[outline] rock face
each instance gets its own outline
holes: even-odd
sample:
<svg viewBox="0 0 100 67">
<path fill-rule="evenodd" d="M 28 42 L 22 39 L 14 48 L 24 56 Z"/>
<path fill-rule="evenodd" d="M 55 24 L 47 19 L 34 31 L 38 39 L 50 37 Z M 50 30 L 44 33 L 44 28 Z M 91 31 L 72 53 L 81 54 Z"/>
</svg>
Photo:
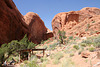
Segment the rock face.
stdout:
<svg viewBox="0 0 100 67">
<path fill-rule="evenodd" d="M 100 34 L 100 9 L 98 8 L 92 7 L 94 8 L 87 7 L 80 10 L 81 11 L 77 11 L 63 12 L 58 14 L 53 18 L 52 23 L 53 32 L 55 37 L 59 36 L 57 34 L 59 29 L 60 30 L 64 30 L 65 31 L 67 36 L 72 36 L 77 37 L 75 36 L 84 37 L 93 35 Z"/>
<path fill-rule="evenodd" d="M 30 33 L 29 39 L 33 42 L 36 43 L 40 43 L 42 41 L 40 40 L 45 40 L 53 36 L 49 35 L 51 34 L 53 35 L 53 33 L 49 33 L 48 34 L 47 29 L 44 24 L 44 23 L 41 19 L 36 13 L 30 12 L 28 13 L 24 16 L 25 22 L 29 27 Z"/>
<path fill-rule="evenodd" d="M 7 43 L 11 41 L 12 40 L 18 40 L 22 39 L 25 34 L 30 33 L 28 31 L 28 27 L 23 20 L 23 17 L 16 7 L 12 0 L 0 0 L 0 45 L 4 43 Z"/>
</svg>

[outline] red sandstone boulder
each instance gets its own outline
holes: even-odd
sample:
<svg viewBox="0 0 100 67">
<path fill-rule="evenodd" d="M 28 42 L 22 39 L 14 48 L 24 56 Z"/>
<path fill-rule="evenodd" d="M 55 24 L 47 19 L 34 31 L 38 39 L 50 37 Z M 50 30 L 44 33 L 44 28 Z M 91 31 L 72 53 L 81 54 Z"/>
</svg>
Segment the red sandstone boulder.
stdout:
<svg viewBox="0 0 100 67">
<path fill-rule="evenodd" d="M 45 40 L 51 37 L 52 37 L 53 33 L 49 33 L 48 34 L 47 29 L 44 24 L 44 23 L 38 15 L 38 14 L 31 12 L 28 13 L 24 16 L 25 22 L 29 27 L 30 33 L 29 39 L 33 42 L 35 43 L 39 43 L 43 40 Z"/>
<path fill-rule="evenodd" d="M 93 7 L 93 8 L 86 7 L 86 8 L 81 9 L 83 10 L 77 11 L 73 11 L 60 13 L 55 16 L 52 21 L 52 25 L 54 36 L 57 37 L 58 35 L 57 36 L 58 30 L 62 30 L 66 31 L 66 35 L 69 36 L 75 36 L 73 37 L 77 36 L 82 37 L 90 36 L 95 34 L 99 34 L 100 32 L 100 9 L 98 8 Z"/>
<path fill-rule="evenodd" d="M 84 58 L 88 58 L 90 56 L 90 52 L 86 51 L 82 51 L 84 52 L 81 52 L 81 56 Z"/>
<path fill-rule="evenodd" d="M 23 20 L 23 17 L 16 7 L 12 0 L 0 0 L 0 45 L 4 43 L 7 43 L 11 41 L 12 40 L 18 40 L 22 39 L 24 35 L 28 33 L 28 27 Z"/>
</svg>

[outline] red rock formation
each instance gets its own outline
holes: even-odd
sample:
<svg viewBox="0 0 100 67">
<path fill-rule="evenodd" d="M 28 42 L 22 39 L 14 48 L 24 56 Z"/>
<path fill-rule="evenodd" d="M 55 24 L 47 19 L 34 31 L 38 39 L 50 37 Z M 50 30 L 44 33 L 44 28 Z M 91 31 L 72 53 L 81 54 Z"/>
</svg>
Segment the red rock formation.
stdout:
<svg viewBox="0 0 100 67">
<path fill-rule="evenodd" d="M 73 11 L 60 13 L 55 16 L 52 21 L 52 25 L 54 36 L 57 37 L 58 30 L 62 30 L 66 31 L 66 35 L 69 36 L 80 36 L 78 37 L 90 36 L 96 34 L 98 34 L 95 32 L 98 32 L 99 35 L 100 31 L 100 9 L 98 8 L 93 7 L 93 8 L 86 7 L 86 8 L 81 9 L 83 10 L 77 11 Z"/>
<path fill-rule="evenodd" d="M 45 41 L 46 40 L 53 37 L 53 32 L 51 30 L 47 29 L 47 31 L 45 35 L 44 36 Z"/>
<path fill-rule="evenodd" d="M 7 43 L 11 41 L 12 40 L 17 40 L 15 39 L 20 40 L 22 37 L 23 39 L 23 37 L 27 32 L 28 34 L 28 26 L 24 23 L 23 18 L 23 17 L 16 7 L 12 0 L 0 0 L 0 44 Z"/>
<path fill-rule="evenodd" d="M 30 35 L 29 38 L 32 42 L 36 43 L 40 43 L 42 41 L 40 40 L 45 40 L 53 36 L 50 35 L 53 33 L 47 33 L 47 29 L 44 24 L 44 23 L 41 19 L 36 13 L 30 12 L 28 13 L 24 16 L 24 18 L 26 23 L 29 27 L 30 31 Z"/>
</svg>

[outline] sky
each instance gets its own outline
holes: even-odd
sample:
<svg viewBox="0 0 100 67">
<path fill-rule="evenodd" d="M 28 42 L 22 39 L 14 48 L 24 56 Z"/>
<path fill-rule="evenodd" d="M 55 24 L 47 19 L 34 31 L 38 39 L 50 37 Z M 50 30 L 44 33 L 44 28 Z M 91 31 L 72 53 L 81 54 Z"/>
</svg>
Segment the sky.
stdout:
<svg viewBox="0 0 100 67">
<path fill-rule="evenodd" d="M 23 15 L 25 15 L 29 12 L 33 12 L 38 14 L 44 22 L 46 27 L 50 29 L 51 30 L 52 30 L 52 26 L 51 23 L 54 16 L 59 13 L 62 12 L 76 11 L 80 10 L 85 7 L 95 7 L 100 8 L 100 0 L 13 0 L 18 9 L 21 13 Z"/>
</svg>

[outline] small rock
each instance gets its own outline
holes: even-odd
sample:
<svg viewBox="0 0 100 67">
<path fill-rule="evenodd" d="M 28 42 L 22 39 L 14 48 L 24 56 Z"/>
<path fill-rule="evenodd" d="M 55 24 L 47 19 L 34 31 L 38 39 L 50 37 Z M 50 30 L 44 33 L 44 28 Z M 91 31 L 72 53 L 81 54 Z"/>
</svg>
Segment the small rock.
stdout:
<svg viewBox="0 0 100 67">
<path fill-rule="evenodd" d="M 83 51 L 82 53 L 81 51 L 81 56 L 84 58 L 88 58 L 90 55 L 91 54 L 87 51 Z"/>
</svg>

